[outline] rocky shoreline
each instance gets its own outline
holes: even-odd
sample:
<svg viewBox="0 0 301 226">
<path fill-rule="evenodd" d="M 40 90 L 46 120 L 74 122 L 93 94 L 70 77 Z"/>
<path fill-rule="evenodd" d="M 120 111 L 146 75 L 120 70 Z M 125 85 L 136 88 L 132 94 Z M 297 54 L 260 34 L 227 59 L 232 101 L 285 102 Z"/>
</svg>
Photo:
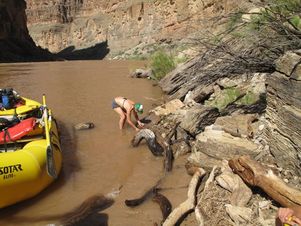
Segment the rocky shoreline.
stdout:
<svg viewBox="0 0 301 226">
<path fill-rule="evenodd" d="M 200 179 L 201 186 L 196 189 L 196 205 L 188 210 L 195 212 L 195 219 L 199 225 L 275 225 L 275 217 L 277 209 L 281 206 L 300 205 L 297 195 L 300 191 L 300 154 L 301 130 L 299 124 L 301 117 L 300 91 L 301 83 L 301 74 L 300 67 L 301 56 L 299 51 L 290 51 L 275 61 L 275 70 L 270 72 L 269 70 L 256 72 L 245 70 L 221 73 L 205 73 L 209 70 L 215 71 L 215 67 L 226 68 L 221 59 L 216 59 L 214 63 L 202 62 L 204 56 L 200 56 L 189 61 L 169 74 L 158 83 L 166 95 L 166 103 L 150 111 L 146 119 L 152 122 L 146 127 L 155 134 L 156 140 L 163 148 L 165 153 L 170 149 L 175 160 L 184 156 L 187 173 L 193 176 L 198 169 L 205 169 L 208 178 Z M 260 168 L 259 172 L 253 171 L 254 180 L 264 177 L 271 171 L 280 184 L 271 189 L 276 190 L 284 184 L 284 190 L 294 189 L 296 203 L 291 204 L 281 201 L 280 196 L 273 196 L 270 188 L 266 190 L 266 184 L 256 184 L 252 184 L 238 172 L 234 173 L 236 169 L 231 166 L 230 162 L 243 162 L 250 167 Z M 145 134 L 145 140 L 151 139 Z M 167 222 L 162 225 L 172 225 Z M 179 211 L 175 206 L 174 210 Z"/>
</svg>

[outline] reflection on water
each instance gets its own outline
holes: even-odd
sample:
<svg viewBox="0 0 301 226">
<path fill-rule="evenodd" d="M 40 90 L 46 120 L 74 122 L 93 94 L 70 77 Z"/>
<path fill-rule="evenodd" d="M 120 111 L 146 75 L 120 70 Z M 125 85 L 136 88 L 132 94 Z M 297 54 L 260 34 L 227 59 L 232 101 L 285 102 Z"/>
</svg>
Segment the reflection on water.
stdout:
<svg viewBox="0 0 301 226">
<path fill-rule="evenodd" d="M 25 63 L 19 64 L 0 64 L 0 75 L 1 79 L 4 75 L 4 78 L 6 75 L 15 76 L 21 76 L 25 75 L 30 74 L 30 72 L 33 66 L 33 64 Z"/>
<path fill-rule="evenodd" d="M 0 225 L 45 225 L 55 222 L 55 217 L 51 218 L 74 208 L 87 198 L 97 193 L 107 193 L 123 184 L 128 191 L 123 194 L 127 196 L 136 195 L 135 188 L 151 185 L 158 180 L 158 176 L 161 172 L 161 162 L 149 153 L 146 147 L 142 145 L 135 149 L 130 146 L 130 141 L 134 135 L 134 131 L 128 125 L 124 131 L 118 131 L 118 116 L 111 108 L 112 97 L 122 95 L 144 104 L 146 111 L 152 108 L 161 101 L 161 92 L 159 88 L 153 86 L 151 81 L 143 79 L 134 79 L 127 77 L 132 69 L 144 65 L 140 62 L 112 61 L 77 61 L 75 62 L 57 62 L 14 64 L 0 64 L 1 88 L 13 87 L 22 95 L 29 98 L 42 101 L 42 94 L 46 94 L 46 100 L 58 122 L 61 136 L 64 159 L 63 169 L 59 179 L 39 195 L 22 203 L 0 210 Z M 80 122 L 94 122 L 95 128 L 91 130 L 75 131 L 72 126 Z M 117 208 L 107 211 L 109 215 L 102 214 L 107 217 L 109 222 L 114 222 L 114 217 L 120 215 Z M 159 170 L 146 170 L 151 166 L 156 166 Z M 122 221 L 120 225 L 127 225 L 126 221 Z"/>
</svg>

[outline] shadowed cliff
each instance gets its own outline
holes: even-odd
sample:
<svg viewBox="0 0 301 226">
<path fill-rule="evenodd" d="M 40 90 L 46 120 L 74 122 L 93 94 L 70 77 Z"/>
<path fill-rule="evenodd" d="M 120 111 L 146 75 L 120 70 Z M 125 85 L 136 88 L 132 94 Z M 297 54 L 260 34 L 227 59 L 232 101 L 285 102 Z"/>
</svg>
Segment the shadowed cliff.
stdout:
<svg viewBox="0 0 301 226">
<path fill-rule="evenodd" d="M 0 0 L 0 62 L 12 62 L 31 61 L 35 61 L 56 60 L 55 56 L 50 53 L 49 51 L 36 46 L 29 34 L 26 23 L 26 16 L 25 12 L 26 6 L 26 2 L 23 0 Z"/>
<path fill-rule="evenodd" d="M 103 59 L 109 52 L 110 51 L 108 47 L 107 41 L 103 42 L 102 42 L 95 45 L 94 46 L 83 49 L 76 50 L 74 46 L 72 46 L 68 47 L 56 54 L 57 57 L 63 58 L 67 60 L 92 60 Z"/>
</svg>

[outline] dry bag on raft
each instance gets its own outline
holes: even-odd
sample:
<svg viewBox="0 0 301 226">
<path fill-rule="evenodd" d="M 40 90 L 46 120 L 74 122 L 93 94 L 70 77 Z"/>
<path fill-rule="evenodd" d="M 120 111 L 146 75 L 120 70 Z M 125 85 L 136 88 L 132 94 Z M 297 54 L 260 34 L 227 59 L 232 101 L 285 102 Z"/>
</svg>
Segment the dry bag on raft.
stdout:
<svg viewBox="0 0 301 226">
<path fill-rule="evenodd" d="M 2 106 L 3 107 L 6 109 L 10 109 L 14 107 L 15 103 L 15 97 L 13 91 L 13 89 L 11 88 L 7 89 L 2 89 L 0 92 L 1 92 L 1 96 Z"/>
</svg>

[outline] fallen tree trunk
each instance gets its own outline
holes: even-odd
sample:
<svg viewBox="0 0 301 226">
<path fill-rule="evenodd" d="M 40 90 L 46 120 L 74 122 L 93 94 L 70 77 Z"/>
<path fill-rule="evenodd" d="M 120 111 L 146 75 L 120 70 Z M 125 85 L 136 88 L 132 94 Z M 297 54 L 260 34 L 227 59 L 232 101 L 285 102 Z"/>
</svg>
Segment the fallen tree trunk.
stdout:
<svg viewBox="0 0 301 226">
<path fill-rule="evenodd" d="M 297 206 L 295 205 L 301 206 L 301 191 L 294 188 L 290 187 L 286 184 L 278 177 L 273 173 L 271 169 L 268 169 L 259 163 L 253 160 L 248 156 L 243 156 L 236 158 L 229 160 L 229 165 L 233 171 L 239 175 L 244 181 L 250 185 L 260 187 L 264 191 L 274 200 L 281 204 L 282 206 L 286 207 Z"/>
<path fill-rule="evenodd" d="M 163 226 L 174 226 L 179 220 L 185 214 L 189 211 L 193 210 L 195 208 L 196 202 L 196 192 L 198 185 L 199 180 L 204 176 L 206 172 L 201 168 L 199 168 L 195 173 L 193 176 L 189 185 L 188 192 L 188 196 L 187 200 L 182 203 L 170 213 L 166 220 L 164 221 Z"/>
</svg>

